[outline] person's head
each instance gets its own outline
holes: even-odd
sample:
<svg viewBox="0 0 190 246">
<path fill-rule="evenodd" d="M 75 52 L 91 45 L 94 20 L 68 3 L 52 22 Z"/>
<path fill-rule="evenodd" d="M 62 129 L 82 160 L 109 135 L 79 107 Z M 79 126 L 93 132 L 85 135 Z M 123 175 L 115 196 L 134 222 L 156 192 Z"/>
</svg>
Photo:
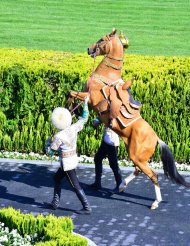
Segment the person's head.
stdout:
<svg viewBox="0 0 190 246">
<path fill-rule="evenodd" d="M 71 125 L 72 121 L 72 119 L 71 114 L 68 109 L 60 107 L 58 107 L 54 109 L 51 116 L 51 121 L 54 127 L 59 130 L 63 130 Z"/>
</svg>

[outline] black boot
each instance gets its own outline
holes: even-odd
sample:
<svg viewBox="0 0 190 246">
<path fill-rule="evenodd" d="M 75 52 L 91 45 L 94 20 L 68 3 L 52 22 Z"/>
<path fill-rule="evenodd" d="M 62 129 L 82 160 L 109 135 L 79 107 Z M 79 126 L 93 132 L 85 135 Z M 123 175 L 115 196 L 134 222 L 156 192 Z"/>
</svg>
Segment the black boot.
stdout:
<svg viewBox="0 0 190 246">
<path fill-rule="evenodd" d="M 122 182 L 122 177 L 121 170 L 119 169 L 114 171 L 113 170 L 116 183 L 116 187 L 111 191 L 114 193 L 119 193 L 119 187 Z"/>
<path fill-rule="evenodd" d="M 101 178 L 102 177 L 98 178 L 96 176 L 95 181 L 94 183 L 90 185 L 93 189 L 98 190 L 100 190 L 102 187 L 101 182 Z"/>
<path fill-rule="evenodd" d="M 60 202 L 61 190 L 61 185 L 56 184 L 54 187 L 54 194 L 53 199 L 51 203 L 51 207 L 56 210 L 58 207 Z"/>
<path fill-rule="evenodd" d="M 88 202 L 87 198 L 83 190 L 82 189 L 78 190 L 76 189 L 75 191 L 77 196 L 82 204 L 83 208 L 83 209 L 75 211 L 77 212 L 75 213 L 82 214 L 90 214 L 92 210 L 89 203 Z"/>
<path fill-rule="evenodd" d="M 100 173 L 96 173 L 95 180 L 96 181 L 92 184 L 90 186 L 94 189 L 98 190 L 102 188 L 101 183 L 101 178 L 102 174 Z"/>
</svg>

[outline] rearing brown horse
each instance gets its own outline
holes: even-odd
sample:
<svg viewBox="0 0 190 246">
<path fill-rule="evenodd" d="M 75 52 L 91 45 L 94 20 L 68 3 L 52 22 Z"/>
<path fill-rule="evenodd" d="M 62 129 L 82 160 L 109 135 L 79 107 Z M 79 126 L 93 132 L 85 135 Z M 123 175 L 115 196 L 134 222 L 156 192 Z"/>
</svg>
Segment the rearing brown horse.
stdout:
<svg viewBox="0 0 190 246">
<path fill-rule="evenodd" d="M 156 209 L 162 200 L 159 183 L 156 173 L 149 166 L 148 161 L 154 153 L 156 145 L 159 144 L 161 151 L 161 158 L 165 175 L 175 183 L 190 187 L 190 183 L 187 183 L 183 177 L 178 173 L 172 153 L 166 144 L 160 139 L 152 128 L 140 115 L 139 108 L 134 105 L 130 102 L 129 97 L 125 84 L 121 78 L 121 73 L 123 64 L 124 50 L 124 43 L 120 36 L 117 35 L 115 28 L 110 34 L 105 36 L 92 45 L 88 50 L 88 54 L 94 57 L 104 55 L 104 58 L 93 73 L 87 82 L 85 92 L 78 92 L 72 91 L 70 95 L 82 100 L 89 94 L 90 98 L 89 103 L 90 105 L 98 115 L 100 119 L 106 126 L 110 126 L 125 142 L 129 157 L 133 162 L 135 166 L 135 170 L 129 177 L 125 178 L 119 188 L 121 193 L 126 188 L 127 184 L 142 172 L 147 175 L 154 184 L 155 188 L 156 198 L 151 207 L 151 209 Z"/>
</svg>

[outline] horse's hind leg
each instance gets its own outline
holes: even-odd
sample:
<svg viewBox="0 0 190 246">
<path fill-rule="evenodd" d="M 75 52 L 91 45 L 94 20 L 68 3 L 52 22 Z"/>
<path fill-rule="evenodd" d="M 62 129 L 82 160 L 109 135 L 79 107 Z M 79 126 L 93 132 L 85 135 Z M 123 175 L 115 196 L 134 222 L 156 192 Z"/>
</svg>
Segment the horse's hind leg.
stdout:
<svg viewBox="0 0 190 246">
<path fill-rule="evenodd" d="M 156 198 L 152 205 L 151 204 L 151 209 L 155 209 L 158 208 L 159 203 L 162 201 L 162 198 L 160 190 L 160 186 L 158 180 L 157 175 L 149 166 L 147 162 L 134 162 L 142 172 L 148 176 L 153 183 L 155 188 Z"/>
<path fill-rule="evenodd" d="M 151 206 L 151 208 L 152 210 L 158 208 L 159 203 L 162 201 L 162 196 L 161 195 L 159 183 L 158 184 L 154 184 L 155 187 L 156 199 Z"/>
<path fill-rule="evenodd" d="M 119 192 L 123 192 L 126 188 L 129 183 L 130 182 L 142 172 L 137 168 L 136 169 L 136 170 L 123 180 L 119 187 Z"/>
<path fill-rule="evenodd" d="M 154 153 L 158 140 L 158 138 L 156 134 L 153 130 L 148 123 L 143 120 L 140 120 L 133 124 L 133 128 L 131 130 L 131 134 L 128 142 L 125 138 L 123 138 L 126 143 L 128 146 L 127 150 L 128 150 L 129 157 L 133 162 L 136 168 L 137 168 L 143 172 L 144 174 L 148 176 L 153 183 L 155 187 L 156 199 L 153 203 L 151 207 L 151 209 L 155 209 L 159 206 L 158 205 L 162 200 L 159 183 L 158 184 L 158 179 L 156 173 L 149 167 L 148 162 L 150 158 Z"/>
<path fill-rule="evenodd" d="M 142 168 L 143 173 L 145 173 L 151 180 L 154 184 L 156 196 L 156 199 L 151 206 L 151 209 L 155 209 L 158 208 L 159 203 L 162 201 L 162 195 L 161 197 L 160 187 L 156 173 L 151 169 L 148 167 L 146 171 Z M 119 187 L 119 192 L 123 192 L 126 188 L 130 181 L 131 181 L 141 173 L 141 170 L 138 168 L 136 168 L 136 170 L 123 180 Z M 149 171 L 147 170 L 150 169 Z"/>
<path fill-rule="evenodd" d="M 153 183 L 155 188 L 156 198 L 151 207 L 151 209 L 156 209 L 162 200 L 159 183 L 158 180 L 157 175 L 149 166 L 148 161 L 150 158 L 154 153 L 158 138 L 156 134 L 150 126 L 146 123 L 137 126 L 133 129 L 129 145 L 128 146 L 128 151 L 130 159 L 131 159 L 136 167 L 141 170 L 144 174 L 148 176 Z"/>
</svg>

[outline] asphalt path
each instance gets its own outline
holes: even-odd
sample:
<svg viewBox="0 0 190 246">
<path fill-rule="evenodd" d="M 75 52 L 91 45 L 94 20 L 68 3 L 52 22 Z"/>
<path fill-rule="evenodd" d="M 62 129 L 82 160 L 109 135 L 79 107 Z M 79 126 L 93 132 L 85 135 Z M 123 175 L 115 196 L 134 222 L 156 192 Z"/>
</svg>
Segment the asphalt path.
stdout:
<svg viewBox="0 0 190 246">
<path fill-rule="evenodd" d="M 48 204 L 52 200 L 53 190 L 53 176 L 59 164 L 54 162 L 54 163 L 39 161 L 0 159 L 0 208 L 11 206 L 17 209 L 24 213 L 32 213 L 36 215 L 40 213 L 46 215 L 51 213 L 57 216 L 71 216 L 75 226 L 74 231 L 92 240 L 98 246 L 190 246 L 190 189 L 177 185 L 166 179 L 162 173 L 159 173 L 159 178 L 163 200 L 158 209 L 153 211 L 149 209 L 155 197 L 154 187 L 147 177 L 141 175 L 131 182 L 124 193 L 118 194 L 114 194 L 110 191 L 115 187 L 115 183 L 113 175 L 109 167 L 104 167 L 104 174 L 102 178 L 103 189 L 99 191 L 95 191 L 89 186 L 94 180 L 94 166 L 81 164 L 77 170 L 78 177 L 91 205 L 93 210 L 91 215 L 79 215 L 74 211 L 82 208 L 80 203 L 75 194 L 70 187 L 67 180 L 63 180 L 62 187 L 62 193 L 60 207 L 56 210 L 49 209 Z M 131 170 L 127 168 L 122 168 L 122 175 L 124 177 L 130 174 Z M 190 173 L 183 174 L 190 183 Z"/>
</svg>

